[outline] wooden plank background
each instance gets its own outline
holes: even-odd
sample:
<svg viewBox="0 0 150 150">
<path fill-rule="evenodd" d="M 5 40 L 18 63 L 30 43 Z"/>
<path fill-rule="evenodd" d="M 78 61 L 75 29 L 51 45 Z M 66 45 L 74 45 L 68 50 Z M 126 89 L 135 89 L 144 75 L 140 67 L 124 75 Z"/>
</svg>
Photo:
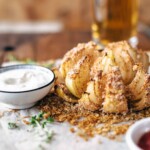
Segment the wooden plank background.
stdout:
<svg viewBox="0 0 150 150">
<path fill-rule="evenodd" d="M 91 22 L 92 17 L 91 16 L 91 4 L 92 0 L 40 0 L 9 0 L 11 1 L 5 0 L 0 0 L 0 21 L 12 21 L 16 22 L 33 21 L 62 21 L 67 29 L 76 29 L 89 30 Z M 150 0 L 140 0 L 139 16 L 139 20 L 149 25 L 150 25 Z"/>
</svg>

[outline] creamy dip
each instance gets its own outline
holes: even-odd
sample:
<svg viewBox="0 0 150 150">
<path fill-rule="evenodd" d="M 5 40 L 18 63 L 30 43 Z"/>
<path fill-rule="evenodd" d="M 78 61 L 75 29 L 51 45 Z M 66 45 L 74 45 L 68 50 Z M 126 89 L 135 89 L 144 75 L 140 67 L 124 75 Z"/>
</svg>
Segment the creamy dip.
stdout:
<svg viewBox="0 0 150 150">
<path fill-rule="evenodd" d="M 15 91 L 13 92 L 21 91 L 25 91 L 35 89 L 43 86 L 47 84 L 52 81 L 53 77 L 53 74 L 50 74 L 40 70 L 32 69 L 15 69 L 13 70 L 9 70 L 5 72 L 1 73 L 0 74 L 0 91 Z"/>
</svg>

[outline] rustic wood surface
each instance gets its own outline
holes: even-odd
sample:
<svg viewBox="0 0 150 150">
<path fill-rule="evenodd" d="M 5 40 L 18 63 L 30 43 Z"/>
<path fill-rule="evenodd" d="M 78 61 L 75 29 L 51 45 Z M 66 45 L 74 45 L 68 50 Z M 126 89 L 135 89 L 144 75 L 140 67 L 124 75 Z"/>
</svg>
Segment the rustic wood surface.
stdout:
<svg viewBox="0 0 150 150">
<path fill-rule="evenodd" d="M 0 37 L 0 47 L 1 51 L 0 52 L 2 56 L 3 50 L 4 49 L 9 46 L 13 47 L 14 49 L 13 51 L 9 51 L 5 52 L 5 59 L 10 54 L 16 57 L 21 60 L 25 59 L 30 58 L 34 60 L 40 61 L 52 59 L 62 58 L 65 53 L 79 43 L 83 42 L 87 42 L 91 40 L 91 33 L 89 32 L 72 31 L 72 32 L 67 31 L 65 32 L 58 33 L 52 34 L 25 34 L 1 34 Z M 144 50 L 149 50 L 150 48 L 150 37 L 148 37 L 141 33 L 138 34 L 139 39 L 139 43 L 138 47 Z"/>
</svg>

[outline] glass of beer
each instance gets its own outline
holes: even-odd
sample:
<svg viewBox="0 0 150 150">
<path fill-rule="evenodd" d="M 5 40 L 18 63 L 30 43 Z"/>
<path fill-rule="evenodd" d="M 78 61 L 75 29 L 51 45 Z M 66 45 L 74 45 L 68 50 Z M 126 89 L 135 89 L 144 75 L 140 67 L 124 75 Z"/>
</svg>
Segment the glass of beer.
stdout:
<svg viewBox="0 0 150 150">
<path fill-rule="evenodd" d="M 137 33 L 138 10 L 138 0 L 93 0 L 92 5 L 93 3 L 93 15 L 92 32 L 92 36 L 94 41 L 101 44 L 101 45 L 105 45 L 110 42 L 114 42 L 123 40 L 127 40 L 132 46 L 136 46 L 138 44 Z"/>
</svg>

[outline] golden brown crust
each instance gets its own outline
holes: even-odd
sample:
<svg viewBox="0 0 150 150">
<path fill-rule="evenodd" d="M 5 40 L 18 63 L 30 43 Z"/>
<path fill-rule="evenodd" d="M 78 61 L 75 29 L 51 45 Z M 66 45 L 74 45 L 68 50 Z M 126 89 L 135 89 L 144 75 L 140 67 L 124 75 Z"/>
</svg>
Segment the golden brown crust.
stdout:
<svg viewBox="0 0 150 150">
<path fill-rule="evenodd" d="M 86 109 L 93 111 L 100 109 L 102 107 L 103 99 L 104 101 L 103 97 L 105 85 L 105 76 L 102 76 L 102 71 L 97 71 L 97 72 L 92 80 L 88 82 L 86 92 L 83 93 L 81 99 L 79 100 L 79 104 Z"/>
<path fill-rule="evenodd" d="M 128 98 L 132 101 L 138 100 L 142 98 L 143 95 L 146 90 L 148 85 L 149 85 L 149 75 L 145 73 L 145 72 L 142 65 L 140 64 L 136 65 L 133 68 L 133 69 L 136 73 L 135 77 L 132 81 L 127 87 L 130 94 L 130 98 Z"/>
<path fill-rule="evenodd" d="M 133 49 L 126 43 L 128 42 L 123 41 L 123 42 L 112 43 L 107 46 L 109 47 L 106 47 L 106 50 L 111 50 L 113 52 L 115 59 L 115 61 L 121 72 L 124 83 L 127 84 L 131 83 L 132 79 L 133 80 L 135 73 L 134 73 L 132 68 L 136 61 L 136 57 L 134 49 Z M 131 49 L 130 51 L 130 47 Z"/>
<path fill-rule="evenodd" d="M 105 93 L 106 91 L 105 96 L 103 104 L 103 111 L 109 113 L 121 113 L 126 112 L 128 111 L 127 100 L 125 96 L 125 87 L 123 83 L 123 82 L 119 68 L 119 67 L 115 66 L 117 67 L 113 67 L 111 72 L 107 74 L 106 86 Z"/>
<path fill-rule="evenodd" d="M 129 45 L 126 41 L 121 41 L 123 42 L 118 42 L 109 44 L 100 54 L 96 48 L 97 46 L 92 42 L 85 44 L 79 44 L 65 55 L 61 64 L 60 71 L 65 80 L 65 84 L 70 92 L 75 96 L 79 98 L 79 105 L 83 107 L 88 110 L 95 111 L 100 109 L 108 113 L 123 113 L 128 111 L 128 105 L 134 109 L 132 110 L 140 110 L 150 106 L 150 86 L 149 75 L 145 73 L 147 66 L 147 55 L 144 54 L 144 52 L 138 52 Z M 138 62 L 143 62 L 144 67 L 140 67 L 140 65 L 134 65 Z M 71 98 L 65 96 L 66 101 L 71 101 Z M 142 58 L 146 60 L 144 62 Z M 62 91 L 63 95 L 65 95 Z"/>
<path fill-rule="evenodd" d="M 56 85 L 60 83 L 64 83 L 65 82 L 64 79 L 61 74 L 58 68 L 53 68 L 52 71 L 54 72 L 55 76 L 55 83 Z"/>
<path fill-rule="evenodd" d="M 85 90 L 87 85 L 86 85 L 87 83 L 90 79 L 90 69 L 92 64 L 91 60 L 91 56 L 86 55 L 88 56 L 83 56 L 77 63 L 67 74 L 65 81 L 67 87 L 73 95 L 77 96 L 76 97 L 80 98 L 82 94 Z"/>
<path fill-rule="evenodd" d="M 74 67 L 74 66 L 82 57 L 86 55 L 90 55 L 91 57 L 91 61 L 92 59 L 94 63 L 94 61 L 100 54 L 96 49 L 96 45 L 92 42 L 87 42 L 89 43 L 84 44 L 86 43 L 78 44 L 77 47 L 74 48 L 66 53 L 63 59 L 60 67 L 60 71 L 63 77 L 65 78 L 67 73 L 70 69 Z"/>
<path fill-rule="evenodd" d="M 130 97 L 129 97 L 131 105 L 133 108 L 133 110 L 141 110 L 145 108 L 150 107 L 150 75 L 145 73 L 145 72 L 142 65 L 141 64 L 134 66 L 135 71 L 137 71 L 135 77 L 131 83 L 128 87 L 128 92 L 130 93 Z"/>
<path fill-rule="evenodd" d="M 78 97 L 77 99 L 74 95 L 72 95 L 65 85 L 66 84 L 60 83 L 55 86 L 55 90 L 56 94 L 64 100 L 68 102 L 75 103 L 79 102 L 78 101 Z"/>
<path fill-rule="evenodd" d="M 137 49 L 137 61 L 138 63 L 142 63 L 143 67 L 146 72 L 148 71 L 149 63 L 149 57 L 143 50 L 139 49 L 138 51 Z"/>
<path fill-rule="evenodd" d="M 89 93 L 85 93 L 81 96 L 83 97 L 79 100 L 79 104 L 82 108 L 92 111 L 94 111 L 99 109 L 99 105 L 95 105 L 97 104 L 93 103 L 93 100 L 92 102 L 89 96 Z"/>
</svg>

